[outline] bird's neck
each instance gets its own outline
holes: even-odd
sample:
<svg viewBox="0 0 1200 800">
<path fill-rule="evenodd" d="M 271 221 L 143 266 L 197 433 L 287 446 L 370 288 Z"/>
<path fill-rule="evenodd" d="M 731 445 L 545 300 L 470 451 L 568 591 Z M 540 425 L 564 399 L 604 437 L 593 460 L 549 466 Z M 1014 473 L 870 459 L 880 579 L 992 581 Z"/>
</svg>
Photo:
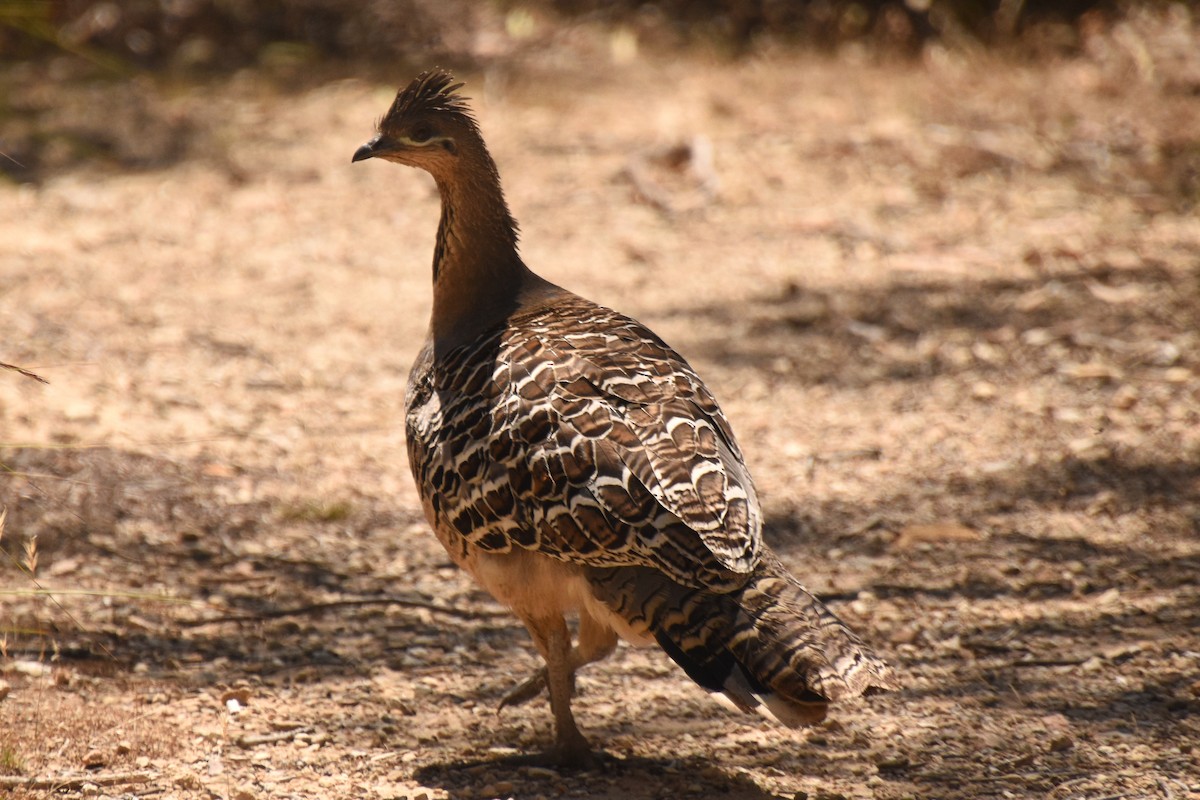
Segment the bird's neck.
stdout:
<svg viewBox="0 0 1200 800">
<path fill-rule="evenodd" d="M 433 261 L 433 310 L 430 333 L 436 350 L 446 350 L 470 340 L 498 323 L 518 308 L 530 284 L 540 282 L 522 262 L 517 250 L 517 228 L 504 199 L 497 171 L 490 157 L 481 146 L 474 158 L 464 152 L 461 168 L 449 174 L 435 175 L 442 202 L 442 211 Z"/>
</svg>

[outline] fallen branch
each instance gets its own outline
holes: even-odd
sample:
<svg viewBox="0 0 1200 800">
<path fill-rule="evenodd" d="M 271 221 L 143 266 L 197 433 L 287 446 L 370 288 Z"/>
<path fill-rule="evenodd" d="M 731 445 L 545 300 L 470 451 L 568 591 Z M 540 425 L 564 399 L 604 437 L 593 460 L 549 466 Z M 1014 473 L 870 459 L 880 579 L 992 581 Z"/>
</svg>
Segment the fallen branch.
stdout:
<svg viewBox="0 0 1200 800">
<path fill-rule="evenodd" d="M 193 620 L 178 621 L 174 623 L 185 628 L 201 627 L 206 625 L 239 622 L 254 622 L 291 616 L 303 616 L 335 608 L 377 605 L 397 605 L 402 607 L 420 609 L 465 619 L 508 616 L 502 612 L 487 610 L 468 610 L 442 606 L 425 601 L 394 597 L 342 600 L 311 604 L 290 608 L 276 609 L 250 614 L 236 614 Z"/>
<path fill-rule="evenodd" d="M 106 786 L 135 783 L 143 783 L 151 781 L 154 776 L 148 772 L 132 772 L 130 773 L 118 773 L 62 776 L 55 778 L 45 778 L 14 776 L 0 776 L 0 788 L 13 789 L 19 788 L 45 790 L 78 790 L 87 785 Z"/>
</svg>

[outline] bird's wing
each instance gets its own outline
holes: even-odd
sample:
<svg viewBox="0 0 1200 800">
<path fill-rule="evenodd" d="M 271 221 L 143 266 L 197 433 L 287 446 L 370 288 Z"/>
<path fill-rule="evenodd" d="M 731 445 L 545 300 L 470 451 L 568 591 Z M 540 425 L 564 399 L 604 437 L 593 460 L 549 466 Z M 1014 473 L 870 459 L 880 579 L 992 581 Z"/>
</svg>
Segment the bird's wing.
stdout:
<svg viewBox="0 0 1200 800">
<path fill-rule="evenodd" d="M 606 309 L 593 306 L 585 319 L 578 319 L 579 309 L 561 309 L 535 324 L 526 323 L 505 349 L 509 390 L 498 408 L 496 437 L 513 437 L 513 451 L 524 455 L 508 469 L 523 527 L 535 540 L 521 544 L 569 561 L 612 566 L 637 565 L 658 567 L 684 584 L 707 583 L 752 571 L 761 552 L 761 515 L 754 488 L 731 430 L 716 401 L 687 363 L 652 333 L 633 320 Z"/>
</svg>

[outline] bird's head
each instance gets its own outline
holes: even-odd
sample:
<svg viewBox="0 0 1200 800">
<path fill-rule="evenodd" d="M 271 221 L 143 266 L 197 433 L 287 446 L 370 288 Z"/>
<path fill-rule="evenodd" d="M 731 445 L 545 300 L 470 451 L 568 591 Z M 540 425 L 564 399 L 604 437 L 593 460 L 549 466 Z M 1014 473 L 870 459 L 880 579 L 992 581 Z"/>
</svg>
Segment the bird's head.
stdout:
<svg viewBox="0 0 1200 800">
<path fill-rule="evenodd" d="M 424 169 L 436 175 L 452 167 L 470 140 L 479 137 L 478 127 L 463 97 L 456 92 L 463 84 L 454 82 L 454 78 L 441 68 L 425 71 L 398 93 L 387 113 L 378 124 L 378 134 L 354 153 L 352 161 L 356 162 L 370 158 L 381 158 L 405 165 Z"/>
</svg>

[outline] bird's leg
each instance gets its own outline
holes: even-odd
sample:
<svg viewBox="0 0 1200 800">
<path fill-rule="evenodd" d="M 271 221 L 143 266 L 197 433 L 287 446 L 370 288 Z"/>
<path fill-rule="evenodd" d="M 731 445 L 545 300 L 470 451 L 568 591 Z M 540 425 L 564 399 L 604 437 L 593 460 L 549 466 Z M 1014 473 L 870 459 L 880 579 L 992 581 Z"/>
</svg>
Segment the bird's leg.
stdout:
<svg viewBox="0 0 1200 800">
<path fill-rule="evenodd" d="M 574 674 L 581 667 L 604 658 L 613 652 L 617 643 L 617 636 L 613 630 L 597 620 L 585 611 L 581 611 L 578 644 L 570 650 L 570 665 L 572 697 L 574 693 Z M 547 669 L 543 667 L 534 672 L 531 676 L 514 687 L 502 698 L 497 710 L 501 711 L 508 706 L 520 705 L 540 695 L 547 687 Z"/>
<path fill-rule="evenodd" d="M 570 706 L 574 685 L 574 674 L 571 664 L 571 645 L 570 632 L 561 618 L 551 631 L 548 642 L 547 665 L 547 684 L 556 730 L 556 755 L 562 764 L 570 766 L 587 766 L 591 761 L 590 747 L 577 726 Z"/>
<path fill-rule="evenodd" d="M 577 726 L 570 707 L 573 684 L 572 651 L 570 633 L 562 616 L 524 619 L 535 644 L 546 662 L 544 683 L 549 692 L 552 711 L 554 715 L 556 735 L 555 755 L 559 762 L 566 766 L 586 766 L 592 763 L 590 747 Z"/>
</svg>

